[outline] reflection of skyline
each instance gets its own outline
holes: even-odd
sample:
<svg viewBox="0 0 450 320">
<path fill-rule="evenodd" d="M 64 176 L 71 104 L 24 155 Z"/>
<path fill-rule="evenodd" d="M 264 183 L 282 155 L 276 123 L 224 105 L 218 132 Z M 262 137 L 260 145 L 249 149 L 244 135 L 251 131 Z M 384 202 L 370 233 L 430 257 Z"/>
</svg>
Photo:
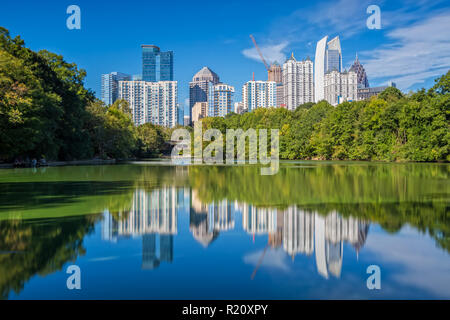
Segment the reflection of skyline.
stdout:
<svg viewBox="0 0 450 320">
<path fill-rule="evenodd" d="M 225 231 L 234 229 L 235 224 L 234 217 L 234 207 L 226 200 L 221 201 L 209 204 L 203 204 L 199 199 L 196 190 L 192 190 L 191 194 L 190 223 L 190 230 L 194 238 L 205 247 L 209 246 L 218 236 L 220 231 Z"/>
<path fill-rule="evenodd" d="M 115 242 L 122 238 L 142 236 L 142 269 L 153 269 L 158 267 L 161 262 L 172 262 L 173 258 L 173 235 L 177 234 L 177 206 L 179 202 L 179 195 L 175 187 L 165 187 L 149 192 L 139 189 L 135 191 L 130 211 L 123 213 L 123 217 L 118 219 L 112 218 L 107 210 L 104 214 L 104 218 L 102 226 L 102 239 Z"/>
<path fill-rule="evenodd" d="M 239 212 L 242 216 L 242 229 L 253 237 L 267 234 L 268 238 L 267 247 L 280 248 L 293 259 L 298 254 L 310 256 L 314 254 L 318 273 L 327 279 L 330 274 L 339 278 L 341 273 L 343 257 L 344 242 L 351 244 L 357 253 L 364 244 L 366 239 L 369 227 L 369 223 L 353 217 L 344 218 L 338 212 L 334 211 L 325 216 L 311 210 L 305 210 L 292 206 L 286 209 L 268 208 L 259 208 L 252 205 L 222 200 L 204 204 L 200 199 L 197 190 L 186 188 L 164 187 L 150 192 L 139 189 L 135 191 L 130 211 L 125 213 L 121 218 L 113 218 L 106 210 L 102 226 L 102 239 L 115 242 L 122 238 L 142 236 L 142 269 L 156 269 L 161 262 L 173 262 L 173 236 L 177 234 L 177 227 L 178 211 L 182 208 L 188 209 L 189 215 L 189 230 L 192 234 L 193 238 L 205 248 L 209 246 L 219 237 L 220 233 L 235 229 L 235 217 Z"/>
<path fill-rule="evenodd" d="M 293 258 L 298 254 L 311 255 L 315 252 L 317 272 L 327 279 L 330 273 L 336 277 L 340 277 L 342 265 L 344 241 L 350 243 L 355 249 L 357 254 L 365 242 L 369 227 L 368 223 L 354 217 L 344 218 L 335 211 L 323 216 L 313 211 L 306 211 L 293 206 L 286 209 L 277 209 L 257 208 L 247 205 L 239 205 L 242 213 L 244 230 L 253 235 L 258 234 L 268 234 L 268 245 L 275 247 L 282 247 L 285 252 Z"/>
</svg>

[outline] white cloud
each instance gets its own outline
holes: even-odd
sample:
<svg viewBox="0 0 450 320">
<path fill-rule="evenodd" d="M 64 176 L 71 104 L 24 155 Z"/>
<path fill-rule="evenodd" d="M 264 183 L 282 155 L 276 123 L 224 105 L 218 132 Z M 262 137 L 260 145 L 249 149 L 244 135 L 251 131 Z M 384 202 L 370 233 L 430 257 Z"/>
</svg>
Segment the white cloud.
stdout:
<svg viewBox="0 0 450 320">
<path fill-rule="evenodd" d="M 393 237 L 380 234 L 372 234 L 365 244 L 364 250 L 369 252 L 378 259 L 383 279 L 383 263 L 393 263 L 398 266 L 397 271 L 389 270 L 389 278 L 382 280 L 382 291 L 384 282 L 388 287 L 392 286 L 391 279 L 403 285 L 416 287 L 430 292 L 438 297 L 450 298 L 450 261 L 448 253 L 441 249 L 436 248 L 433 240 L 429 239 L 425 240 L 425 235 L 418 236 L 418 232 L 406 227 L 398 234 Z"/>
<path fill-rule="evenodd" d="M 407 89 L 415 84 L 422 83 L 431 77 L 436 77 L 446 72 L 450 69 L 450 38 L 445 30 L 450 30 L 450 12 L 447 12 L 424 20 L 407 27 L 398 28 L 391 31 L 386 35 L 393 41 L 390 44 L 384 45 L 375 50 L 363 52 L 363 54 L 369 58 L 364 61 L 365 68 L 371 78 L 380 79 L 382 78 L 394 81 L 402 89 Z"/>
<path fill-rule="evenodd" d="M 289 43 L 287 41 L 283 41 L 283 42 L 273 45 L 260 46 L 260 49 L 267 63 L 270 64 L 276 61 L 279 63 L 284 63 L 286 56 L 282 51 L 287 47 Z M 257 50 L 254 46 L 253 48 L 243 50 L 242 52 L 246 57 L 257 61 L 262 62 Z"/>
<path fill-rule="evenodd" d="M 280 270 L 286 272 L 290 270 L 290 269 L 287 263 L 287 256 L 285 252 L 281 250 L 268 249 L 261 263 L 261 266 Z M 248 254 L 243 257 L 244 263 L 252 265 L 257 266 L 260 260 L 263 255 L 263 250 Z"/>
<path fill-rule="evenodd" d="M 299 9 L 284 17 L 277 19 L 264 34 L 266 38 L 258 35 L 258 43 L 262 44 L 263 53 L 268 62 L 278 61 L 283 62 L 286 53 L 291 49 L 296 50 L 296 57 L 301 59 L 308 55 L 314 55 L 316 41 L 326 35 L 333 37 L 339 34 L 343 43 L 357 37 L 361 41 L 361 36 L 370 38 L 377 32 L 376 41 L 381 41 L 385 38 L 384 45 L 373 45 L 373 49 L 366 49 L 371 46 L 365 41 L 361 42 L 366 47 L 357 50 L 368 75 L 371 84 L 384 83 L 394 81 L 400 89 L 405 90 L 446 73 L 450 68 L 450 38 L 447 30 L 450 30 L 450 12 L 445 0 L 437 0 L 432 2 L 424 0 L 403 0 L 395 5 L 390 11 L 386 9 L 387 1 L 381 0 L 376 3 L 381 9 L 382 31 L 369 31 L 365 23 L 370 15 L 366 11 L 368 6 L 375 3 L 371 0 L 339 0 L 334 2 L 326 1 Z M 259 55 L 254 47 L 241 52 L 248 58 L 260 61 Z M 352 57 L 356 54 L 344 50 L 344 58 Z"/>
</svg>

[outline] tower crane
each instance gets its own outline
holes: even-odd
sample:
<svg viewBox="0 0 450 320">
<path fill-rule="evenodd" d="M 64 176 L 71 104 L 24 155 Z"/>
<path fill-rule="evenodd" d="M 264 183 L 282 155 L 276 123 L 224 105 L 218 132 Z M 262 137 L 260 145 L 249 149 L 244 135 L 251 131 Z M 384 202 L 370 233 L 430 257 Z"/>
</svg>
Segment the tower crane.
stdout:
<svg viewBox="0 0 450 320">
<path fill-rule="evenodd" d="M 253 35 L 250 35 L 250 39 L 251 38 L 254 45 L 257 50 L 258 53 L 268 72 L 269 77 L 272 71 L 264 58 L 264 57 L 258 45 L 257 44 L 255 39 Z"/>
</svg>

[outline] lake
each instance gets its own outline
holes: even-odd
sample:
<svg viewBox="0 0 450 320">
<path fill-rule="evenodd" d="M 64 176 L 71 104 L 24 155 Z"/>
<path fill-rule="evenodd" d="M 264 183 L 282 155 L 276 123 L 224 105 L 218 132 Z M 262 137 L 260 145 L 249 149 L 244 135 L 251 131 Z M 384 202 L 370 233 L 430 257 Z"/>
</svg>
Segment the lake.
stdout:
<svg viewBox="0 0 450 320">
<path fill-rule="evenodd" d="M 0 298 L 7 299 L 450 299 L 450 193 L 450 164 L 396 164 L 361 162 L 311 162 L 303 161 L 281 162 L 278 175 L 261 177 L 258 166 L 175 166 L 163 161 L 103 166 L 87 166 L 0 170 Z M 77 265 L 81 273 L 81 290 L 68 290 L 68 266 Z M 369 266 L 379 266 L 381 289 L 368 289 Z"/>
</svg>

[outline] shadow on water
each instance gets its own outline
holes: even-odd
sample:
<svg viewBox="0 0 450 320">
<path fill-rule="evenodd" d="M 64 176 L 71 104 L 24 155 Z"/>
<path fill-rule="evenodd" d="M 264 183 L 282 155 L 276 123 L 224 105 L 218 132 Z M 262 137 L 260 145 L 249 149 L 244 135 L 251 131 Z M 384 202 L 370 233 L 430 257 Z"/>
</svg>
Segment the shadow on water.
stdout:
<svg viewBox="0 0 450 320">
<path fill-rule="evenodd" d="M 35 207 L 47 208 L 53 206 L 61 206 L 65 204 L 78 202 L 80 197 L 88 197 L 86 196 L 100 197 L 117 195 L 125 193 L 133 186 L 134 181 L 114 181 L 110 182 L 88 181 L 65 181 L 63 182 L 12 182 L 0 183 L 0 216 L 3 211 L 28 209 Z M 84 212 L 88 214 L 93 212 Z"/>
<path fill-rule="evenodd" d="M 30 278 L 36 275 L 44 276 L 62 269 L 63 265 L 70 261 L 75 261 L 80 255 L 84 255 L 86 250 L 83 246 L 83 240 L 85 236 L 93 231 L 95 223 L 102 216 L 96 215 L 87 215 L 83 216 L 60 219 L 17 220 L 0 221 L 0 251 L 5 252 L 0 255 L 0 299 L 6 299 L 12 290 L 18 294 Z"/>
</svg>

